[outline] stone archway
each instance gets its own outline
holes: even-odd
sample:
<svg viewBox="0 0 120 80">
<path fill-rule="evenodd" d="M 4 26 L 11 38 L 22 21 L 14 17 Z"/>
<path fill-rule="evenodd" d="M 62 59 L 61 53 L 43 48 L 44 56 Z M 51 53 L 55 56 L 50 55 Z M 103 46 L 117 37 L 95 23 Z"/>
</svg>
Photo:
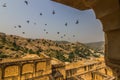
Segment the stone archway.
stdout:
<svg viewBox="0 0 120 80">
<path fill-rule="evenodd" d="M 69 6 L 70 6 L 75 8 L 81 10 L 93 9 L 96 15 L 96 19 L 98 19 L 102 22 L 103 26 L 103 30 L 105 33 L 105 60 L 106 64 L 112 68 L 116 75 L 116 77 L 120 79 L 120 52 L 120 41 L 119 43 L 120 39 L 120 0 L 52 0 Z"/>
</svg>

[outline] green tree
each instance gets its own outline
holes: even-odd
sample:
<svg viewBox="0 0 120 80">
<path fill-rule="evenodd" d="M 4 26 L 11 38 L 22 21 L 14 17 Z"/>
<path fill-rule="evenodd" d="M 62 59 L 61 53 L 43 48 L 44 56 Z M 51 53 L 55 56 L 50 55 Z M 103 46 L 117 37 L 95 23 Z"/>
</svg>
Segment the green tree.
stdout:
<svg viewBox="0 0 120 80">
<path fill-rule="evenodd" d="M 73 59 L 75 56 L 73 52 L 69 53 L 69 59 Z"/>
<path fill-rule="evenodd" d="M 35 53 L 31 48 L 29 51 L 30 54 L 34 54 Z"/>
<path fill-rule="evenodd" d="M 13 43 L 14 50 L 16 51 L 20 50 L 20 46 L 17 45 L 15 40 Z"/>
<path fill-rule="evenodd" d="M 6 37 L 4 36 L 2 36 L 1 40 L 4 44 L 6 41 Z"/>
<path fill-rule="evenodd" d="M 0 58 L 7 58 L 8 56 L 3 53 L 1 53 L 0 56 Z"/>
</svg>

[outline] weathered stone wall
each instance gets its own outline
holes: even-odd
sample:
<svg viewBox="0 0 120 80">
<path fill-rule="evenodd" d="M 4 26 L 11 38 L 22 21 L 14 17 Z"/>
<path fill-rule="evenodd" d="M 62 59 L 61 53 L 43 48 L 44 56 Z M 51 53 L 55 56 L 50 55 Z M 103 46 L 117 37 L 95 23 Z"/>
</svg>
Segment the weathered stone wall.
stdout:
<svg viewBox="0 0 120 80">
<path fill-rule="evenodd" d="M 35 59 L 31 60 L 21 60 L 9 62 L 1 62 L 0 65 L 0 80 L 31 80 L 29 79 L 38 80 L 50 80 L 50 78 L 49 78 L 54 71 L 54 70 L 59 71 L 65 80 L 66 80 L 66 78 L 76 77 L 83 78 L 87 80 L 93 79 L 94 77 L 94 80 L 103 80 L 103 78 L 107 78 L 106 74 L 107 75 L 112 76 L 112 72 L 110 68 L 106 68 L 106 65 L 105 67 L 104 62 L 94 62 L 84 65 L 84 64 L 82 65 L 70 67 L 69 68 L 67 67 L 67 69 L 66 70 L 65 66 L 68 66 L 68 65 L 60 64 L 54 65 L 52 66 L 54 67 L 51 67 L 50 60 L 48 59 L 43 59 L 37 60 L 39 59 Z M 58 80 L 59 78 L 59 77 L 62 78 L 61 76 L 58 75 Z M 70 65 L 69 66 L 71 65 L 73 65 L 73 64 L 68 64 Z M 76 64 L 74 63 L 74 65 Z"/>
<path fill-rule="evenodd" d="M 5 72 L 4 77 L 14 76 L 18 76 L 19 74 L 18 73 L 19 71 L 18 66 L 9 66 L 5 68 Z"/>
<path fill-rule="evenodd" d="M 34 66 L 33 68 L 34 64 L 27 63 L 23 65 L 22 68 L 22 74 L 30 73 L 34 73 L 33 72 L 34 68 L 33 70 Z"/>
<path fill-rule="evenodd" d="M 110 68 L 106 67 L 104 62 L 99 62 L 101 61 L 95 62 L 97 61 L 91 61 L 93 62 L 86 65 L 83 65 L 85 64 L 76 67 L 72 67 L 66 70 L 66 77 L 69 79 L 73 77 L 76 78 L 80 79 L 81 78 L 87 80 L 103 80 L 107 78 L 113 78 L 112 70 Z M 77 62 L 76 64 L 78 64 Z M 75 66 L 75 63 L 74 64 Z"/>
<path fill-rule="evenodd" d="M 48 58 L 45 59 L 40 59 L 24 60 L 18 60 L 10 62 L 0 62 L 0 80 L 25 80 L 35 78 L 37 80 L 36 76 L 37 77 L 41 77 L 39 78 L 37 79 L 40 80 L 38 79 L 44 80 L 49 80 L 48 78 L 50 74 L 51 76 L 51 71 L 50 67 L 51 69 L 51 64 L 48 63 L 50 63 L 50 59 Z M 43 76 L 46 75 L 48 76 Z"/>
<path fill-rule="evenodd" d="M 108 73 L 106 75 L 105 68 L 102 68 L 98 70 L 89 71 L 85 73 L 85 72 L 79 75 L 76 75 L 86 80 L 106 80 L 104 79 L 108 80 L 111 79 L 112 80 L 113 76 L 112 74 L 111 76 L 111 71 L 113 70 L 106 69 L 106 70 Z M 110 79 L 105 79 L 108 78 Z"/>
<path fill-rule="evenodd" d="M 57 71 L 61 73 L 64 79 L 66 79 L 66 75 L 65 64 L 61 63 L 60 64 L 56 64 L 52 66 L 52 70 L 53 72 L 51 73 L 57 72 Z M 53 75 L 53 77 L 54 77 L 54 76 Z"/>
</svg>

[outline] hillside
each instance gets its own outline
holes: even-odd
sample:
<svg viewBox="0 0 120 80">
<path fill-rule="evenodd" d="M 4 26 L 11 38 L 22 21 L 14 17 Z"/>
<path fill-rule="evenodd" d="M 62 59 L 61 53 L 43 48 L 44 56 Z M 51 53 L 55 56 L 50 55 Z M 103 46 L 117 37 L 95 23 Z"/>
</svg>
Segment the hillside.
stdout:
<svg viewBox="0 0 120 80">
<path fill-rule="evenodd" d="M 88 43 L 84 44 L 91 48 L 100 52 L 100 51 L 103 52 L 104 52 L 104 46 L 105 42 L 103 41 L 99 41 L 101 42 L 96 42 Z"/>
<path fill-rule="evenodd" d="M 40 56 L 41 53 L 43 53 L 48 56 L 51 57 L 53 57 L 64 62 L 70 62 L 78 60 L 87 59 L 89 59 L 91 57 L 100 57 L 100 54 L 96 54 L 94 50 L 91 49 L 83 44 L 78 42 L 74 43 L 69 42 L 65 41 L 55 41 L 44 39 L 34 39 L 24 38 L 19 36 L 11 35 L 7 35 L 4 33 L 0 33 L 0 58 L 22 58 L 28 54 L 35 54 L 39 56 Z"/>
</svg>

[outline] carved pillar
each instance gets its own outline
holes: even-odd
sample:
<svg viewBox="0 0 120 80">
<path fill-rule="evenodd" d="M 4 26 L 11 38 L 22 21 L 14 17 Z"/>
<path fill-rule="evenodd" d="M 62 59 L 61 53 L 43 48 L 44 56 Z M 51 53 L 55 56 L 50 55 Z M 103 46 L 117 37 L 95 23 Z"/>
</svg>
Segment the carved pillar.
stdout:
<svg viewBox="0 0 120 80">
<path fill-rule="evenodd" d="M 0 80 L 3 80 L 4 78 L 5 71 L 4 67 L 1 67 L 1 71 Z"/>
<path fill-rule="evenodd" d="M 3 65 L 1 68 L 1 73 L 2 71 L 1 75 L 0 80 L 4 80 L 5 73 L 5 69 Z"/>
<path fill-rule="evenodd" d="M 20 63 L 19 66 L 19 79 L 17 80 L 21 80 L 22 74 L 22 63 Z"/>
<path fill-rule="evenodd" d="M 110 66 L 115 74 L 115 75 L 118 79 L 116 80 L 119 80 L 120 79 L 119 75 L 120 75 L 119 69 L 120 71 L 120 9 L 116 10 L 118 11 L 115 11 L 112 13 L 100 19 L 103 25 L 103 26 L 105 33 L 105 49 L 106 49 L 105 51 L 106 55 L 105 53 L 105 57 L 106 61 L 105 59 L 107 65 Z"/>
<path fill-rule="evenodd" d="M 119 78 L 120 73 L 119 71 L 120 69 L 120 9 L 119 0 L 98 0 L 98 2 L 94 5 L 92 7 L 95 12 L 96 16 L 96 18 L 100 20 L 101 21 L 103 26 L 103 30 L 105 33 L 105 61 L 108 66 L 112 68 L 113 72 L 114 72 L 116 77 L 119 79 L 116 80 L 120 80 L 120 76 Z"/>
<path fill-rule="evenodd" d="M 106 68 L 103 70 L 105 70 L 105 74 L 108 75 L 108 72 Z"/>
<path fill-rule="evenodd" d="M 95 80 L 94 79 L 94 75 L 92 71 L 91 73 L 91 79 Z"/>
<path fill-rule="evenodd" d="M 33 77 L 36 77 L 36 67 L 37 63 L 35 62 L 34 61 L 33 70 Z"/>
</svg>

